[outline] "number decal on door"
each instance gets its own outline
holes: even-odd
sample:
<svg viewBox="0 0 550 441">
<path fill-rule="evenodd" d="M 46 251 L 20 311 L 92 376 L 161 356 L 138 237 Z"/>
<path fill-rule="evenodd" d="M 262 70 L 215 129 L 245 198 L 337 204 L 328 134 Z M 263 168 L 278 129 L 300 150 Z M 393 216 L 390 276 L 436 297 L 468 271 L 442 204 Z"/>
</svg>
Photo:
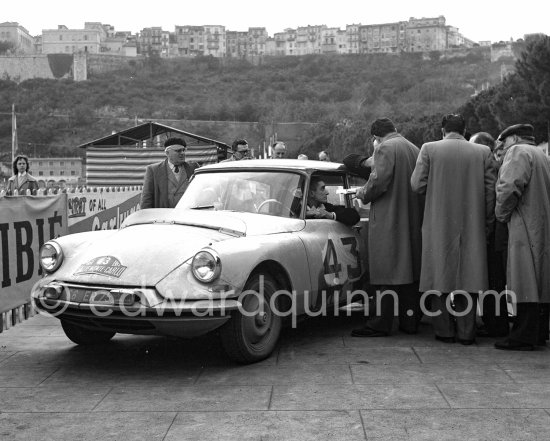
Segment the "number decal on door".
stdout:
<svg viewBox="0 0 550 441">
<path fill-rule="evenodd" d="M 326 283 L 330 286 L 341 285 L 348 281 L 353 281 L 357 279 L 361 276 L 361 266 L 359 250 L 356 237 L 350 236 L 348 237 L 341 237 L 338 242 L 338 238 L 329 238 L 325 246 L 323 263 L 324 267 L 324 278 Z"/>
</svg>

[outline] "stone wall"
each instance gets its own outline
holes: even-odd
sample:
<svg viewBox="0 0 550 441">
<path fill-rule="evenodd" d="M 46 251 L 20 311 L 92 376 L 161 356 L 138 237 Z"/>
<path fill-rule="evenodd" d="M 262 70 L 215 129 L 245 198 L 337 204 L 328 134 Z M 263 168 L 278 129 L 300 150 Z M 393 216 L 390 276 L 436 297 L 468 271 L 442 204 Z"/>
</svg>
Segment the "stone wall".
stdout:
<svg viewBox="0 0 550 441">
<path fill-rule="evenodd" d="M 76 81 L 83 81 L 88 80 L 89 76 L 115 70 L 128 65 L 128 63 L 143 63 L 143 58 L 131 58 L 117 55 L 87 54 L 82 52 L 73 54 L 42 54 L 22 56 L 0 56 L 0 78 L 19 82 L 34 78 L 55 79 L 66 78 L 70 78 Z"/>
<path fill-rule="evenodd" d="M 141 64 L 145 61 L 143 57 L 128 57 L 120 55 L 102 54 L 87 54 L 87 73 L 91 76 L 108 72 L 128 66 L 129 63 L 136 64 Z"/>
<path fill-rule="evenodd" d="M 28 55 L 26 56 L 0 56 L 0 78 L 19 82 L 34 78 L 55 79 L 47 55 Z"/>
</svg>

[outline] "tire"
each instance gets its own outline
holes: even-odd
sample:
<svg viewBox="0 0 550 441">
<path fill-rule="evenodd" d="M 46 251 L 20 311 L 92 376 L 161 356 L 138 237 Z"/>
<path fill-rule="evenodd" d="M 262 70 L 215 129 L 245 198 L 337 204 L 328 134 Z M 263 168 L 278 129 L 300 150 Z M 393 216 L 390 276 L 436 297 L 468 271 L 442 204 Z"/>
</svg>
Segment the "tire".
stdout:
<svg viewBox="0 0 550 441">
<path fill-rule="evenodd" d="M 251 291 L 258 293 L 263 292 L 263 300 L 260 304 L 258 295 L 250 294 L 242 298 L 243 311 L 260 311 L 253 316 L 249 316 L 239 311 L 235 311 L 229 321 L 221 328 L 220 333 L 222 345 L 228 356 L 239 363 L 247 364 L 259 361 L 269 357 L 276 345 L 281 331 L 282 323 L 282 318 L 271 309 L 270 304 L 271 297 L 278 289 L 276 283 L 270 275 L 253 274 L 246 284 L 242 292 Z M 263 291 L 260 288 L 260 279 L 263 279 Z"/>
<path fill-rule="evenodd" d="M 76 325 L 65 320 L 61 320 L 61 324 L 64 332 L 69 339 L 75 343 L 81 345 L 91 345 L 104 343 L 113 338 L 116 333 L 109 331 L 94 330 Z"/>
</svg>

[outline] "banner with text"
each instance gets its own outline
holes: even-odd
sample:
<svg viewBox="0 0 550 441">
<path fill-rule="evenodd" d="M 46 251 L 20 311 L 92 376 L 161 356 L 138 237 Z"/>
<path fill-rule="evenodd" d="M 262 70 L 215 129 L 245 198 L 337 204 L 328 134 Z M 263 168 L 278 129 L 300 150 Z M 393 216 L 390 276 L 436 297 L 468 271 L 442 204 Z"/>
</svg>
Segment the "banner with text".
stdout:
<svg viewBox="0 0 550 441">
<path fill-rule="evenodd" d="M 67 234 L 68 230 L 67 217 L 67 193 L 49 196 L 24 196 L 4 197 L 0 199 L 0 312 L 4 312 L 29 302 L 32 285 L 38 280 L 42 274 L 38 259 L 38 252 L 41 245 L 52 238 Z"/>
<path fill-rule="evenodd" d="M 141 189 L 126 189 L 122 191 L 107 191 L 107 189 L 102 189 L 97 192 L 78 192 L 68 194 L 67 207 L 69 229 L 69 233 L 74 233 L 108 229 L 118 229 L 126 217 L 139 209 L 140 205 Z"/>
</svg>

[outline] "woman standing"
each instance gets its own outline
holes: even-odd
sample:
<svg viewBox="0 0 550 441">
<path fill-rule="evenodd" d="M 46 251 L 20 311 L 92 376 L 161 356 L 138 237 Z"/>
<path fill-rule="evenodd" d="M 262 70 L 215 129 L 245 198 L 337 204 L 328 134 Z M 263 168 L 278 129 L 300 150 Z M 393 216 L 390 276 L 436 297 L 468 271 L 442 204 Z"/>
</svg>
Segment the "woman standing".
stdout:
<svg viewBox="0 0 550 441">
<path fill-rule="evenodd" d="M 29 172 L 29 164 L 28 157 L 24 155 L 18 155 L 13 162 L 13 170 L 14 176 L 8 179 L 7 195 L 13 195 L 15 190 L 20 195 L 24 195 L 28 189 L 34 195 L 38 189 L 38 184 L 36 180 Z"/>
</svg>

